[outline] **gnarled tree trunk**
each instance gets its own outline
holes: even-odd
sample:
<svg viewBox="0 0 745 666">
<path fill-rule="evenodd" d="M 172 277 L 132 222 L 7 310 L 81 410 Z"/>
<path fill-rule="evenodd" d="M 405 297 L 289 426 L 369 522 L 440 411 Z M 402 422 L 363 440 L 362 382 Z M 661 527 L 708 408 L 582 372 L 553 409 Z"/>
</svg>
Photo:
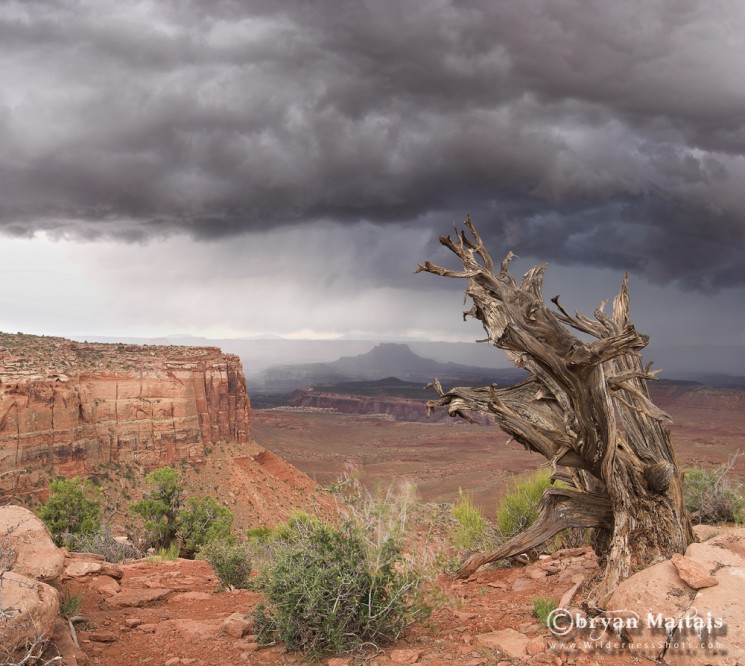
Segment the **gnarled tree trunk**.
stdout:
<svg viewBox="0 0 745 666">
<path fill-rule="evenodd" d="M 448 236 L 439 238 L 463 263 L 463 271 L 450 270 L 425 261 L 417 270 L 465 280 L 473 306 L 465 313 L 482 321 L 489 342 L 505 351 L 514 364 L 532 373 L 527 380 L 511 388 L 482 387 L 456 387 L 444 393 L 438 382 L 434 385 L 440 397 L 428 403 L 428 409 L 445 406 L 451 415 L 470 419 L 469 411 L 491 415 L 512 438 L 549 460 L 553 480 L 561 480 L 566 486 L 548 488 L 542 499 L 539 517 L 535 524 L 494 552 L 470 556 L 455 575 L 466 577 L 484 564 L 531 550 L 568 527 L 594 528 L 594 546 L 604 568 L 593 597 L 601 606 L 617 584 L 639 569 L 683 551 L 694 538 L 682 495 L 682 478 L 664 421 L 670 418 L 651 402 L 646 383 L 656 375 L 642 364 L 640 350 L 646 346 L 649 337 L 637 333 L 630 320 L 627 275 L 614 301 L 612 315 L 603 313 L 604 302 L 596 312 L 594 320 L 577 313 L 572 317 L 554 297 L 555 310 L 546 306 L 541 292 L 545 264 L 530 269 L 519 284 L 509 272 L 510 252 L 497 271 L 469 218 L 464 222 L 471 236 L 461 230 L 455 241 Z M 588 343 L 575 336 L 572 329 L 594 338 Z"/>
</svg>

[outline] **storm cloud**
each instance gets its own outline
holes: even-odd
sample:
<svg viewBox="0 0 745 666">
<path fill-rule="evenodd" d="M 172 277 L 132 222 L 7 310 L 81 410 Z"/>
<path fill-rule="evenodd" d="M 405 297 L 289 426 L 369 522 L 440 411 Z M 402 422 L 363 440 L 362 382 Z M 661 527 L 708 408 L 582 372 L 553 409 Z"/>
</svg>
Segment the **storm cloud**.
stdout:
<svg viewBox="0 0 745 666">
<path fill-rule="evenodd" d="M 26 237 L 42 230 L 53 237 L 145 241 L 185 233 L 199 241 L 299 225 L 336 224 L 368 230 L 371 223 L 389 233 L 402 225 L 440 233 L 469 212 L 492 245 L 563 264 L 630 269 L 652 281 L 706 292 L 745 283 L 745 4 L 732 0 L 716 3 L 688 0 L 584 3 L 578 0 L 298 2 L 145 2 L 27 0 L 0 4 L 0 53 L 3 83 L 0 89 L 0 226 L 6 234 Z"/>
</svg>

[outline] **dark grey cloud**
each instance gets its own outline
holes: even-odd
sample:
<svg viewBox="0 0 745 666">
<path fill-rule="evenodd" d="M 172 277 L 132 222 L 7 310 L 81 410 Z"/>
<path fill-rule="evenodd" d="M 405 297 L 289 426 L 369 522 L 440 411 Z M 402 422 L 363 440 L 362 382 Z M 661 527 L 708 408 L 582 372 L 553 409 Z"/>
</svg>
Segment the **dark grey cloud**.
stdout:
<svg viewBox="0 0 745 666">
<path fill-rule="evenodd" d="M 81 239 L 112 237 L 134 242 L 184 231 L 200 240 L 301 223 L 444 225 L 470 212 L 493 245 L 565 264 L 585 264 L 635 270 L 660 283 L 675 282 L 689 289 L 711 290 L 745 284 L 745 6 L 735 0 L 713 3 L 697 0 L 587 3 L 576 0 L 388 2 L 142 2 L 25 0 L 0 4 L 0 53 L 3 80 L 0 97 L 0 229 L 18 236 L 40 230 Z"/>
</svg>

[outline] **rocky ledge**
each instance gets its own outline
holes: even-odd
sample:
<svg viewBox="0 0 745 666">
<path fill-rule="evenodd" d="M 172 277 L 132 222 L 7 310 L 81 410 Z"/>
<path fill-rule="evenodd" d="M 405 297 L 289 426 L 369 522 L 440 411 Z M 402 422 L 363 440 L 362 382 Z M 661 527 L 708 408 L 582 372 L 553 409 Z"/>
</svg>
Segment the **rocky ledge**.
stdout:
<svg viewBox="0 0 745 666">
<path fill-rule="evenodd" d="M 242 443 L 249 442 L 250 407 L 242 367 L 237 356 L 225 354 L 215 347 L 146 346 L 123 344 L 80 343 L 60 338 L 0 333 L 0 502 L 24 498 L 45 489 L 49 477 L 86 475 L 99 464 L 114 462 L 137 462 L 150 469 L 184 459 L 200 459 L 209 447 L 220 441 Z"/>
</svg>

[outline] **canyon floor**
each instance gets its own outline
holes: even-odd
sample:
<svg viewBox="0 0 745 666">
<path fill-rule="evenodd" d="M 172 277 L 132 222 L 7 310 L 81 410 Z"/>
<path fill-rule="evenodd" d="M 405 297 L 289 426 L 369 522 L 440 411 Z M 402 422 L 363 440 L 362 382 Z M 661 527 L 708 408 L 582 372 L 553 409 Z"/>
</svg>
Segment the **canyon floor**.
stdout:
<svg viewBox="0 0 745 666">
<path fill-rule="evenodd" d="M 544 463 L 543 458 L 524 449 L 495 427 L 473 425 L 454 419 L 443 422 L 400 422 L 384 416 L 358 416 L 311 409 L 276 408 L 252 411 L 252 434 L 261 445 L 274 452 L 323 485 L 332 484 L 350 464 L 358 468 L 361 480 L 370 490 L 389 485 L 399 477 L 415 481 L 421 498 L 429 502 L 452 502 L 457 498 L 459 487 L 468 492 L 487 515 L 492 515 L 500 498 L 516 475 L 530 471 Z M 694 392 L 686 390 L 668 390 L 655 397 L 656 403 L 672 417 L 670 428 L 673 443 L 683 466 L 710 466 L 725 463 L 738 451 L 745 452 L 745 416 L 742 393 L 701 389 Z M 737 457 L 730 473 L 736 480 L 745 481 L 745 456 Z"/>
</svg>

